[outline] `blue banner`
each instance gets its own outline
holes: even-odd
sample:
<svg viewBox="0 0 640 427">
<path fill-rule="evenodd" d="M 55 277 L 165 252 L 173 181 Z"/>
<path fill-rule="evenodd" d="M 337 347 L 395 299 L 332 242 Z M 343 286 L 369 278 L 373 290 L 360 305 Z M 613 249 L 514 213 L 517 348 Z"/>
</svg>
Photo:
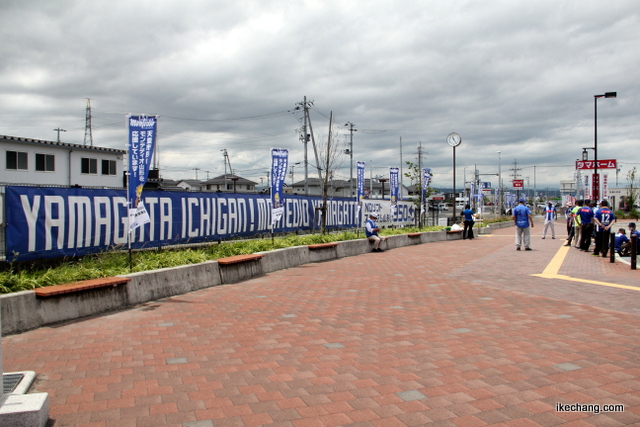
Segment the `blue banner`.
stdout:
<svg viewBox="0 0 640 427">
<path fill-rule="evenodd" d="M 422 204 L 421 210 L 423 213 L 426 209 L 426 197 L 427 189 L 428 189 L 431 177 L 431 169 L 429 168 L 423 168 L 422 171 L 421 192 L 421 196 Z"/>
<path fill-rule="evenodd" d="M 394 213 L 397 204 L 399 192 L 399 168 L 392 167 L 389 168 L 390 186 L 390 197 L 392 213 Z"/>
<path fill-rule="evenodd" d="M 286 176 L 288 164 L 288 149 L 271 149 L 272 162 L 270 178 L 271 182 L 271 200 L 273 212 L 273 223 L 277 222 L 283 214 L 284 198 L 284 184 Z"/>
<path fill-rule="evenodd" d="M 361 204 L 365 197 L 364 193 L 365 173 L 365 162 L 360 162 L 360 160 L 357 164 L 357 170 L 356 174 L 357 180 L 357 200 L 358 204 Z"/>
<path fill-rule="evenodd" d="M 129 165 L 128 188 L 129 215 L 130 219 L 129 229 L 131 231 L 148 222 L 149 222 L 149 217 L 142 201 L 142 191 L 147 179 L 152 156 L 154 151 L 156 137 L 157 121 L 157 117 L 153 116 L 127 116 L 128 134 L 128 143 Z"/>
<path fill-rule="evenodd" d="M 106 251 L 114 247 L 126 248 L 128 225 L 128 203 L 126 190 L 105 190 L 76 188 L 6 187 L 6 256 L 8 261 L 83 255 Z M 130 234 L 132 248 L 158 247 L 176 244 L 207 242 L 263 235 L 271 231 L 272 217 L 271 201 L 267 195 L 234 193 L 145 191 L 142 198 L 150 217 L 150 222 L 138 228 Z M 283 214 L 274 226 L 274 232 L 293 232 L 301 230 L 319 229 L 319 218 L 314 216 L 322 202 L 322 198 L 291 195 L 282 202 Z M 332 198 L 327 201 L 327 229 L 338 229 L 358 227 L 357 202 L 352 198 Z M 413 225 L 414 213 L 412 202 L 401 202 L 395 215 L 391 216 L 383 213 L 389 208 L 389 200 L 362 204 L 364 215 L 374 211 L 381 214 L 378 224 Z"/>
</svg>

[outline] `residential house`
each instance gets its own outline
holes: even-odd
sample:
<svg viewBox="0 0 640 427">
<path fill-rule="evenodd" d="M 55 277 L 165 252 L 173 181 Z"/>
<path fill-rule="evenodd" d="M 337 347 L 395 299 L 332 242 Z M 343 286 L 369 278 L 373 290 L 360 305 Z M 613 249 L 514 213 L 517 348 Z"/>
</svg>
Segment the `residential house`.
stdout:
<svg viewBox="0 0 640 427">
<path fill-rule="evenodd" d="M 253 181 L 238 176 L 234 174 L 225 174 L 208 180 L 203 183 L 204 188 L 203 191 L 243 193 L 257 193 L 256 189 L 257 183 Z"/>
<path fill-rule="evenodd" d="M 124 188 L 124 161 L 126 150 L 26 138 L 0 135 L 0 155 L 4 159 L 4 163 L 0 169 L 0 185 L 70 186 L 109 188 Z"/>
</svg>

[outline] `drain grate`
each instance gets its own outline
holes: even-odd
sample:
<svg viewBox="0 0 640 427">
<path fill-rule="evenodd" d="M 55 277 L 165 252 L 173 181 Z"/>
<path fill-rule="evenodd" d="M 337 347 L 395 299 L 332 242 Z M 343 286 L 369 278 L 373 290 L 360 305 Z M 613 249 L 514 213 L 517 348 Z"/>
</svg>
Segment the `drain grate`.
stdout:
<svg viewBox="0 0 640 427">
<path fill-rule="evenodd" d="M 3 394 L 8 394 L 13 393 L 22 380 L 26 376 L 22 373 L 8 373 L 2 375 L 3 381 Z"/>
</svg>

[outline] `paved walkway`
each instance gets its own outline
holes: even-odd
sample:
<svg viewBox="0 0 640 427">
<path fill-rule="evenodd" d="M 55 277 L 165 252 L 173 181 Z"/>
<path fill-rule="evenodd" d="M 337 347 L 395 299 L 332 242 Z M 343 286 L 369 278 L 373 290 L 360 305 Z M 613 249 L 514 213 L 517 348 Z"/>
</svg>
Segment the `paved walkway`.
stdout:
<svg viewBox="0 0 640 427">
<path fill-rule="evenodd" d="M 298 267 L 241 283 L 203 290 L 149 304 L 134 309 L 3 338 L 5 371 L 35 370 L 39 376 L 31 391 L 51 393 L 50 426 L 148 426 L 207 427 L 268 425 L 285 427 L 342 426 L 603 426 L 640 425 L 640 272 L 572 248 L 562 248 L 563 238 L 541 240 L 541 223 L 535 224 L 531 251 L 515 251 L 513 227 L 468 241 L 437 242 Z M 563 405 L 584 404 L 572 412 Z"/>
</svg>

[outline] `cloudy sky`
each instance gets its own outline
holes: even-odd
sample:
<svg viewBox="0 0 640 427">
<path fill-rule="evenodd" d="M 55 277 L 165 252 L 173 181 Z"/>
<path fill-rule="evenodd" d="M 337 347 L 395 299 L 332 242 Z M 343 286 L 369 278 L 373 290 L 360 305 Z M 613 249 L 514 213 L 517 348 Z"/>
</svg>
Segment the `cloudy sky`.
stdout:
<svg viewBox="0 0 640 427">
<path fill-rule="evenodd" d="M 598 100 L 598 159 L 616 158 L 620 162 L 619 185 L 624 185 L 628 169 L 640 164 L 640 98 L 638 76 L 640 65 L 640 9 L 635 1 L 488 0 L 484 1 L 236 0 L 129 1 L 121 0 L 2 0 L 0 6 L 0 134 L 56 141 L 55 127 L 66 129 L 59 135 L 63 142 L 84 144 L 87 97 L 91 99 L 93 145 L 122 149 L 126 147 L 125 113 L 159 115 L 158 136 L 160 169 L 163 177 L 177 179 L 215 177 L 225 172 L 222 149 L 226 149 L 235 174 L 260 182 L 269 168 L 269 147 L 289 148 L 290 164 L 303 161 L 302 114 L 295 107 L 306 98 L 313 103 L 310 114 L 316 140 L 326 142 L 332 112 L 336 139 L 344 151 L 349 141 L 348 122 L 354 123 L 353 160 L 367 162 L 367 174 L 381 175 L 409 160 L 417 164 L 418 144 L 422 144 L 424 166 L 433 168 L 433 186 L 452 187 L 452 151 L 445 138 L 453 130 L 463 137 L 456 151 L 457 188 L 476 166 L 484 179 L 496 185 L 499 163 L 504 183 L 510 182 L 516 160 L 519 176 L 538 188 L 558 187 L 560 180 L 572 178 L 573 164 L 584 148 L 594 146 L 594 96 L 616 90 L 618 98 Z M 336 177 L 349 178 L 350 158 L 345 155 Z M 305 175 L 302 162 L 293 169 L 296 182 Z M 309 145 L 310 173 L 315 162 Z M 610 180 L 615 181 L 615 170 L 609 170 Z"/>
</svg>

